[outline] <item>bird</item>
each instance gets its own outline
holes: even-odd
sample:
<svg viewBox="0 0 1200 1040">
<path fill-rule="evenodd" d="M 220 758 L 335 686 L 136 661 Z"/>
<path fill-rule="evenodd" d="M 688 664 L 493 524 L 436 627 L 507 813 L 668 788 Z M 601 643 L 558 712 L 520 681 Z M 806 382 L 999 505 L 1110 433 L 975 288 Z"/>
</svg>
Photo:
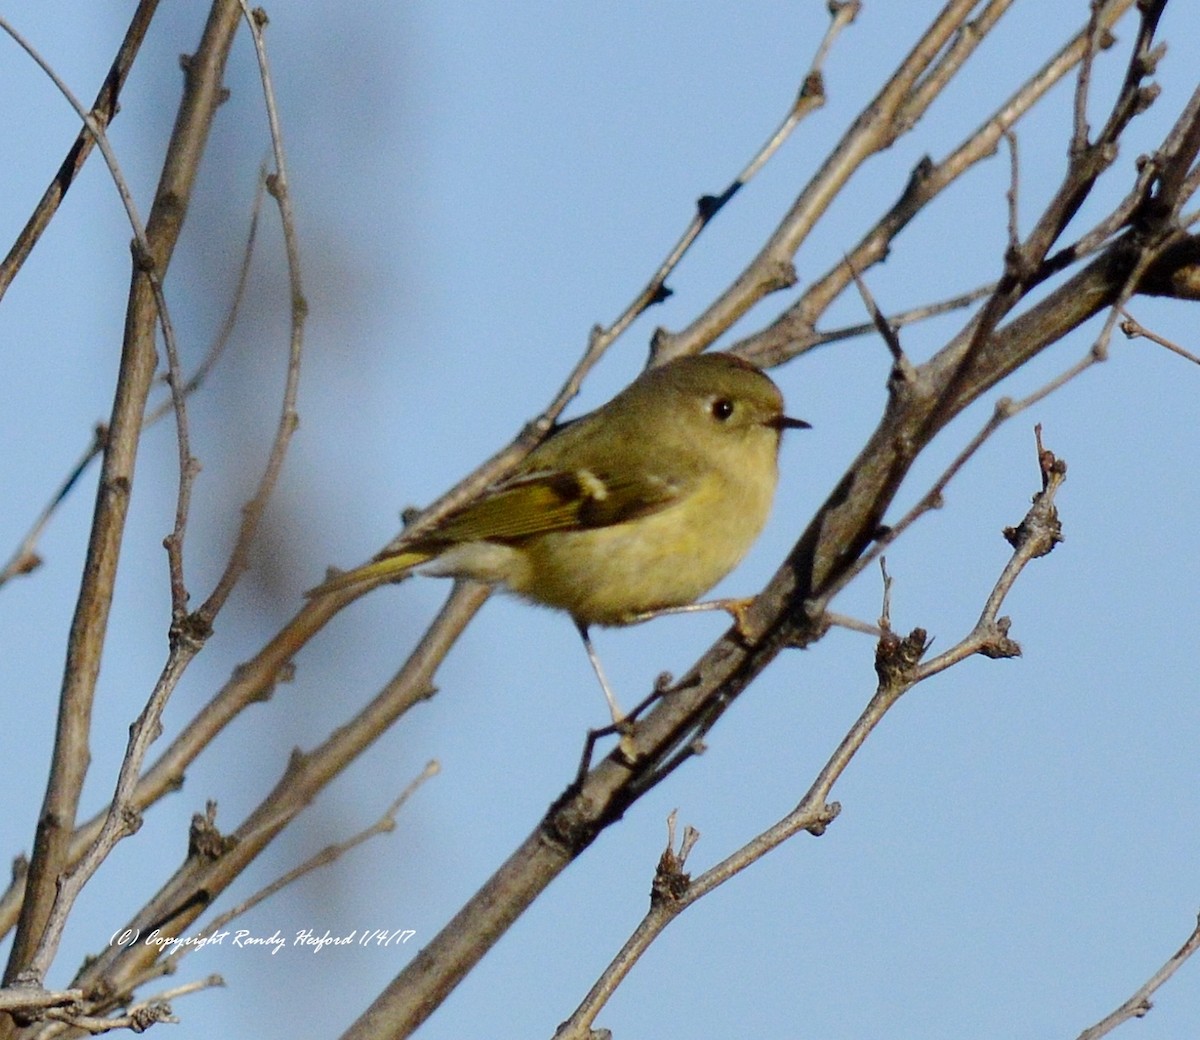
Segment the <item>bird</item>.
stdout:
<svg viewBox="0 0 1200 1040">
<path fill-rule="evenodd" d="M 664 613 L 710 607 L 696 602 L 739 563 L 766 524 L 777 484 L 779 447 L 783 430 L 809 428 L 810 423 L 786 416 L 781 391 L 761 369 L 735 355 L 715 352 L 676 358 L 646 370 L 616 396 L 592 412 L 559 425 L 511 473 L 429 530 L 349 571 L 333 573 L 305 595 L 312 598 L 353 588 L 361 592 L 412 573 L 479 580 L 572 617 L 618 728 L 627 721 L 606 678 L 590 636 L 592 626 L 627 626 Z"/>
</svg>

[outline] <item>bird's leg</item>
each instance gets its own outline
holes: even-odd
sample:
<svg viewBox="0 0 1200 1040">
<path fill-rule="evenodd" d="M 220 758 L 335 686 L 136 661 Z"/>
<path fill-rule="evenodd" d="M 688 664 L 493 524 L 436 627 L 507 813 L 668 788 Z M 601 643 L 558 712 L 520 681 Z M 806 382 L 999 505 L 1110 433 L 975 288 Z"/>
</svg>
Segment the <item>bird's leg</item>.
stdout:
<svg viewBox="0 0 1200 1040">
<path fill-rule="evenodd" d="M 739 633 L 745 636 L 746 630 L 746 614 L 755 597 L 745 597 L 741 598 L 725 598 L 651 610 L 634 616 L 628 623 L 640 623 L 663 615 L 687 613 L 714 610 L 722 610 L 730 614 Z"/>
<path fill-rule="evenodd" d="M 622 732 L 629 728 L 629 723 L 626 715 L 620 708 L 610 687 L 598 657 L 593 646 L 587 626 L 576 620 L 576 625 L 584 644 L 589 659 L 609 706 L 614 728 L 617 732 Z"/>
</svg>

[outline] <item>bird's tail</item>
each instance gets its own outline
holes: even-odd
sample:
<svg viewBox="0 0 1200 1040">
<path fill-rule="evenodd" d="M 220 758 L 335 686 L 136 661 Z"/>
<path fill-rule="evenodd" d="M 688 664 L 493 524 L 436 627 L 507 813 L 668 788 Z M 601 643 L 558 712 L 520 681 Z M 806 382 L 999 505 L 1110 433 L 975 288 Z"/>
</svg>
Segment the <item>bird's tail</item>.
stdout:
<svg viewBox="0 0 1200 1040">
<path fill-rule="evenodd" d="M 410 550 L 378 558 L 351 570 L 333 575 L 317 586 L 304 592 L 306 598 L 313 599 L 332 593 L 362 586 L 362 590 L 402 577 L 413 568 L 425 562 L 436 554 L 431 552 Z"/>
</svg>

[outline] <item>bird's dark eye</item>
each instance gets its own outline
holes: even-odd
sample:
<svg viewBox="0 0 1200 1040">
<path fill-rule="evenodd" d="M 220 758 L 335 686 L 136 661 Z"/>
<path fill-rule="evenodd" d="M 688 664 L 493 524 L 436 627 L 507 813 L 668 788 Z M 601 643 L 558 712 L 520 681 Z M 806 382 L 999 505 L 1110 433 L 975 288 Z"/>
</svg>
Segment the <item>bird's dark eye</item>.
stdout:
<svg viewBox="0 0 1200 1040">
<path fill-rule="evenodd" d="M 725 421 L 734 413 L 734 405 L 733 401 L 727 398 L 718 398 L 712 402 L 711 409 L 712 415 L 719 421 Z"/>
</svg>

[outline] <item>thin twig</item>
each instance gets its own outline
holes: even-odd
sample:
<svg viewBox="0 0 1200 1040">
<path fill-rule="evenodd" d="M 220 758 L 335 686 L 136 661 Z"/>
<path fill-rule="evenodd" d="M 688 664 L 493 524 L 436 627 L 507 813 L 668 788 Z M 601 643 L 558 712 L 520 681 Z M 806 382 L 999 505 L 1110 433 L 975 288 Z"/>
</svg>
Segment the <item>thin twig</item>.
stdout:
<svg viewBox="0 0 1200 1040">
<path fill-rule="evenodd" d="M 1200 947 L 1200 917 L 1197 925 L 1184 943 L 1144 985 L 1119 1007 L 1099 1022 L 1083 1031 L 1076 1040 L 1097 1040 L 1128 1020 L 1145 1016 L 1153 1007 L 1150 998 Z"/>
<path fill-rule="evenodd" d="M 66 917 L 58 886 L 67 867 L 79 798 L 90 757 L 89 738 L 91 712 L 129 501 L 145 404 L 155 371 L 155 325 L 162 323 L 165 337 L 171 336 L 161 293 L 161 273 L 166 270 L 179 234 L 212 117 L 221 98 L 221 74 L 238 17 L 229 0 L 216 0 L 199 47 L 190 62 L 185 91 L 147 227 L 135 251 L 135 271 L 128 302 L 125 340 L 83 578 L 69 637 L 53 757 L 25 886 L 21 915 L 5 975 L 6 981 L 39 984 L 53 956 Z M 88 126 L 109 163 L 112 159 L 101 128 L 93 122 Z M 133 217 L 132 199 L 126 199 L 127 211 Z M 91 117 L 75 104 L 85 122 Z"/>
<path fill-rule="evenodd" d="M 121 44 L 89 112 L 90 120 L 80 131 L 55 175 L 0 266 L 0 300 L 45 230 L 90 154 L 96 140 L 88 127 L 95 126 L 107 127 L 119 110 L 119 95 L 142 44 L 158 4 L 158 0 L 140 0 Z"/>
<path fill-rule="evenodd" d="M 936 164 L 924 159 L 916 166 L 899 198 L 838 264 L 814 281 L 796 302 L 792 304 L 764 328 L 741 339 L 730 350 L 768 368 L 824 343 L 829 339 L 815 330 L 818 319 L 851 283 L 851 270 L 862 274 L 887 257 L 893 241 L 925 207 L 979 162 L 993 154 L 1002 135 L 1018 123 L 1046 93 L 1079 63 L 1087 44 L 1086 30 L 1068 42 L 1006 100 L 952 152 Z M 1107 29 L 1133 4 L 1135 0 L 1111 0 L 1102 10 L 1102 25 Z M 970 302 L 995 290 L 995 285 L 972 296 Z M 1100 42 L 1108 46 L 1112 41 L 1106 34 Z M 867 332 L 870 327 L 858 326 L 858 331 Z"/>
<path fill-rule="evenodd" d="M 943 300 L 884 315 L 884 322 L 894 330 L 967 307 L 994 291 L 995 283 L 988 283 L 974 289 Z M 844 340 L 863 336 L 879 330 L 877 321 L 873 321 L 844 326 L 824 332 L 814 330 L 805 341 L 807 349 Z M 744 357 L 745 353 L 740 345 L 735 351 Z M 848 258 L 840 267 L 844 268 L 853 262 Z"/>
<path fill-rule="evenodd" d="M 1073 130 L 1070 148 L 1073 155 L 1084 152 L 1089 142 L 1089 128 L 1087 118 L 1087 102 L 1090 90 L 1091 74 L 1096 53 L 1100 11 L 1102 7 L 1102 0 L 1091 0 L 1088 23 L 1084 35 L 1085 47 L 1075 85 L 1073 104 Z"/>
<path fill-rule="evenodd" d="M 145 930 L 158 926 L 163 936 L 178 936 L 245 870 L 247 865 L 352 761 L 410 707 L 433 694 L 432 675 L 486 598 L 484 586 L 460 581 L 410 658 L 369 704 L 331 734 L 322 744 L 308 753 L 295 751 L 277 784 L 224 843 L 220 856 L 193 855 L 137 915 L 130 926 Z M 141 943 L 126 947 L 109 947 L 80 971 L 74 982 L 86 989 L 99 986 L 106 994 L 126 994 L 149 976 L 158 951 Z"/>
<path fill-rule="evenodd" d="M 973 654 L 1010 657 L 1016 646 L 1006 639 L 1007 621 L 995 617 L 1006 593 L 1029 561 L 1047 553 L 1058 537 L 1053 498 L 1067 468 L 1041 447 L 1039 430 L 1038 453 L 1043 487 L 1013 538 L 1014 553 L 988 598 L 980 620 L 970 634 L 956 647 L 925 667 L 919 661 L 928 645 L 925 632 L 921 628 L 902 638 L 891 632 L 890 615 L 891 578 L 883 567 L 884 589 L 880 625 L 882 630 L 877 653 L 878 688 L 865 709 L 849 730 L 797 806 L 789 814 L 694 880 L 682 872 L 687 847 L 677 855 L 672 850 L 673 827 L 658 869 L 649 911 L 571 1016 L 556 1033 L 554 1040 L 587 1040 L 594 1018 L 651 944 L 682 911 L 759 860 L 802 830 L 820 836 L 840 812 L 840 804 L 828 801 L 836 783 L 871 733 L 899 698 L 918 683 Z"/>
<path fill-rule="evenodd" d="M 824 104 L 825 97 L 822 67 L 837 37 L 857 16 L 862 4 L 855 2 L 830 4 L 831 21 L 793 103 L 780 125 L 728 186 L 719 195 L 704 195 L 698 200 L 695 215 L 679 240 L 614 327 L 624 328 L 648 307 L 666 298 L 670 293 L 665 281 L 707 225 L 725 205 L 760 171 L 788 138 L 804 118 Z M 654 361 L 668 360 L 670 356 L 664 350 L 657 334 L 651 351 Z"/>
<path fill-rule="evenodd" d="M 665 359 L 698 351 L 714 341 L 765 296 L 795 283 L 793 260 L 798 249 L 856 170 L 871 156 L 887 148 L 915 124 L 937 93 L 921 89 L 922 79 L 937 62 L 952 38 L 960 32 L 978 0 L 949 0 L 883 88 L 864 109 L 796 199 L 755 256 L 726 290 L 686 327 L 678 332 L 656 331 L 654 347 L 656 358 Z M 964 32 L 957 38 L 956 57 L 963 58 L 977 46 L 982 36 Z M 743 343 L 734 349 L 743 354 Z M 1012 0 L 1002 0 L 1001 8 Z"/>
<path fill-rule="evenodd" d="M 880 627 L 850 616 L 834 612 L 827 611 L 824 618 L 831 626 L 838 627 L 868 635 L 878 638 L 881 632 Z"/>
<path fill-rule="evenodd" d="M 1120 324 L 1120 329 L 1127 338 L 1144 338 L 1173 352 L 1196 364 L 1200 364 L 1200 357 L 1177 344 L 1147 329 L 1131 316 L 1126 309 L 1122 308 L 1121 312 L 1124 316 L 1124 320 Z"/>
<path fill-rule="evenodd" d="M 214 974 L 172 987 L 131 1004 L 123 1015 L 107 1018 L 85 1014 L 76 1014 L 64 1009 L 46 1015 L 46 1019 L 57 1020 L 37 1032 L 34 1040 L 47 1040 L 66 1035 L 76 1029 L 83 1029 L 94 1034 L 120 1029 L 127 1029 L 139 1033 L 160 1022 L 179 1023 L 172 1014 L 170 1004 L 173 1000 L 212 988 L 225 986 L 223 976 Z"/>
<path fill-rule="evenodd" d="M 1035 430 L 1043 487 L 1034 497 L 1033 505 L 1019 525 L 1005 529 L 1004 533 L 1014 551 L 991 592 L 976 624 L 970 633 L 949 650 L 916 666 L 913 675 L 917 683 L 943 671 L 968 657 L 979 654 L 994 658 L 1019 656 L 1021 647 L 1008 637 L 1009 620 L 999 616 L 999 611 L 1016 580 L 1029 562 L 1047 554 L 1063 539 L 1054 498 L 1066 477 L 1066 464 L 1043 449 L 1040 424 Z"/>
<path fill-rule="evenodd" d="M 42 560 L 36 549 L 38 542 L 56 510 L 72 491 L 93 460 L 102 453 L 107 437 L 107 430 L 102 424 L 98 424 L 94 429 L 92 443 L 77 461 L 68 475 L 39 515 L 0 573 L 0 588 L 13 577 L 28 574 L 41 565 Z"/>
<path fill-rule="evenodd" d="M 268 174 L 263 168 L 256 181 L 256 188 L 250 211 L 250 216 L 237 277 L 221 324 L 202 359 L 184 385 L 184 396 L 189 396 L 201 388 L 225 352 L 232 338 L 248 288 Z M 148 413 L 144 425 L 149 428 L 160 420 L 172 410 L 172 400 L 170 396 Z"/>
<path fill-rule="evenodd" d="M 888 321 L 879 308 L 867 284 L 856 271 L 852 271 L 853 279 L 863 304 L 871 318 L 872 325 L 884 341 L 892 357 L 894 367 L 902 367 L 906 362 L 905 354 L 895 328 Z"/>
<path fill-rule="evenodd" d="M 891 616 L 891 602 L 893 587 L 893 579 L 888 570 L 886 556 L 880 555 L 879 562 L 882 584 L 882 603 L 879 624 L 881 635 L 892 631 Z"/>
<path fill-rule="evenodd" d="M 1010 165 L 1010 182 L 1006 197 L 1008 207 L 1008 247 L 1011 252 L 1019 249 L 1021 239 L 1019 227 L 1019 200 L 1020 166 L 1018 147 L 1018 139 L 1015 132 L 1010 128 L 1006 128 L 1003 135 L 1009 149 Z"/>
<path fill-rule="evenodd" d="M 282 132 L 263 33 L 268 18 L 261 9 L 251 10 L 245 0 L 239 0 L 241 10 L 252 35 L 268 120 L 275 170 L 266 179 L 266 187 L 278 205 L 283 231 L 289 278 L 291 327 L 288 360 L 279 421 L 264 470 L 253 496 L 243 508 L 237 539 L 226 566 L 212 592 L 188 623 L 201 633 L 206 633 L 248 564 L 249 550 L 267 503 L 277 483 L 292 436 L 298 425 L 297 400 L 301 359 L 308 305 L 303 289 L 298 238 L 290 191 Z"/>
<path fill-rule="evenodd" d="M 63 1009 L 48 1009 L 45 1017 L 62 1023 L 73 1030 L 79 1030 L 92 1035 L 99 1035 L 117 1030 L 130 1030 L 136 1033 L 144 1032 L 152 1026 L 161 1023 L 178 1024 L 180 1020 L 174 1014 L 169 1004 L 156 1003 L 142 1006 L 111 1018 L 70 1012 Z M 41 1035 L 48 1037 L 54 1035 L 47 1032 Z"/>
<path fill-rule="evenodd" d="M 37 545 L 54 514 L 65 500 L 94 460 L 101 455 L 107 438 L 107 431 L 103 424 L 96 424 L 93 440 L 33 524 L 0 573 L 0 587 L 15 576 L 28 574 L 41 565 L 42 560 L 37 551 Z M 225 352 L 236 324 L 246 292 L 256 239 L 265 179 L 265 172 L 259 179 L 236 283 L 221 326 L 201 361 L 185 383 L 183 393 L 186 398 L 200 389 Z M 148 412 L 142 426 L 144 432 L 173 411 L 173 396 L 169 397 Z"/>
<path fill-rule="evenodd" d="M 356 847 L 377 836 L 392 832 L 396 825 L 396 816 L 421 785 L 441 771 L 439 763 L 434 760 L 429 762 L 388 807 L 375 823 L 343 841 L 329 845 L 311 857 L 206 924 L 199 938 L 215 934 L 236 918 L 240 917 L 276 893 L 302 877 L 334 862 Z M 172 973 L 180 960 L 199 945 L 182 945 L 166 959 L 161 968 L 164 973 Z"/>
</svg>

